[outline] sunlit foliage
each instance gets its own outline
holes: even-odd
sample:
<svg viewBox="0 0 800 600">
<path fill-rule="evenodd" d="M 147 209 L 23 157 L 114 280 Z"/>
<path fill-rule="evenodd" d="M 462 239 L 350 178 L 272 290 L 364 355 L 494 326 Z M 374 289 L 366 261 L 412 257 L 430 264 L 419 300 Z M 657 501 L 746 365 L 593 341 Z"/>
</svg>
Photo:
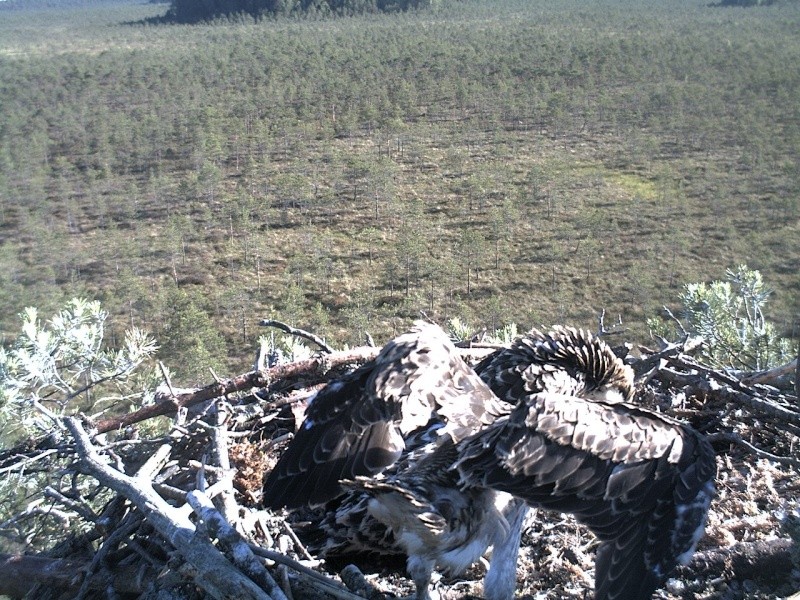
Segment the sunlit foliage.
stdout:
<svg viewBox="0 0 800 600">
<path fill-rule="evenodd" d="M 687 324 L 685 331 L 689 334 L 700 336 L 704 342 L 702 349 L 703 358 L 708 364 L 739 369 L 758 370 L 781 365 L 792 359 L 792 349 L 790 340 L 780 335 L 774 324 L 767 319 L 764 312 L 769 297 L 772 292 L 765 284 L 759 271 L 741 265 L 735 269 L 728 270 L 726 280 L 686 284 L 681 295 L 682 312 Z M 668 328 L 669 323 L 651 319 L 650 323 L 653 330 L 665 332 Z"/>
<path fill-rule="evenodd" d="M 5 443 L 31 434 L 53 431 L 59 424 L 57 417 L 75 413 L 98 414 L 107 411 L 119 413 L 146 402 L 154 387 L 153 376 L 136 371 L 158 349 L 155 341 L 147 334 L 137 328 L 128 329 L 120 348 L 108 348 L 104 339 L 107 314 L 97 301 L 74 299 L 45 323 L 41 321 L 35 307 L 26 308 L 21 317 L 21 332 L 11 344 L 0 346 L 0 441 Z"/>
</svg>

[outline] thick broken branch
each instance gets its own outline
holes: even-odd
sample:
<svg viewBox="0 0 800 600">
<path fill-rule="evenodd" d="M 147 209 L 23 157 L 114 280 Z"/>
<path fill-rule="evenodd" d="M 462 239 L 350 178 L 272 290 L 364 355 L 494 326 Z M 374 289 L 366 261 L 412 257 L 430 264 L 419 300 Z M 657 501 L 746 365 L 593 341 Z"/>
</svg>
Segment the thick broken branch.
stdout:
<svg viewBox="0 0 800 600">
<path fill-rule="evenodd" d="M 0 554 L 0 594 L 15 598 L 22 598 L 36 585 L 45 585 L 67 590 L 73 590 L 77 593 L 79 587 L 76 583 L 76 576 L 87 572 L 90 563 L 84 561 L 59 559 L 40 556 Z M 110 586 L 118 594 L 141 594 L 145 587 L 156 575 L 155 571 L 141 565 L 129 565 L 116 568 L 112 577 L 109 573 L 99 573 L 90 579 L 89 588 L 97 590 L 106 589 Z"/>
<path fill-rule="evenodd" d="M 775 539 L 767 541 L 741 542 L 729 548 L 713 549 L 696 553 L 688 566 L 679 568 L 678 576 L 683 577 L 701 577 L 716 576 L 724 572 L 738 580 L 753 579 L 788 579 L 793 569 L 791 557 L 792 539 Z"/>
<path fill-rule="evenodd" d="M 135 423 L 159 416 L 174 414 L 179 408 L 191 406 L 198 403 L 238 392 L 267 387 L 276 382 L 294 378 L 303 375 L 316 374 L 317 381 L 324 380 L 324 375 L 332 368 L 344 365 L 364 363 L 377 355 L 379 349 L 369 348 L 358 348 L 348 351 L 338 352 L 329 355 L 277 366 L 265 371 L 252 371 L 231 379 L 223 380 L 191 392 L 179 394 L 134 412 L 118 417 L 100 420 L 95 426 L 99 434 L 123 428 Z"/>
<path fill-rule="evenodd" d="M 76 448 L 85 472 L 94 477 L 103 485 L 123 495 L 136 505 L 159 533 L 172 544 L 185 560 L 197 570 L 196 584 L 202 588 L 213 598 L 233 598 L 259 600 L 269 600 L 270 596 L 245 577 L 219 553 L 209 540 L 198 534 L 192 522 L 183 513 L 166 503 L 153 489 L 149 480 L 129 477 L 105 464 L 100 457 L 78 419 L 69 416 L 64 422 L 76 442 Z"/>
<path fill-rule="evenodd" d="M 770 369 L 754 373 L 748 374 L 742 378 L 742 382 L 747 385 L 764 384 L 771 384 L 791 373 L 797 371 L 798 367 L 798 359 L 794 360 L 786 364 Z"/>
</svg>

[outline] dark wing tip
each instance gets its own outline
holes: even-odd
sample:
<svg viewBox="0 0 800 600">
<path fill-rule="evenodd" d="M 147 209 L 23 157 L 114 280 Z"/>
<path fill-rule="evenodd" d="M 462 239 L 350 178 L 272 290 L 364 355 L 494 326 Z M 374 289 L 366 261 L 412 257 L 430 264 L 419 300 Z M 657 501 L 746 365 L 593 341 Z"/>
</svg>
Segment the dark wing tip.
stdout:
<svg viewBox="0 0 800 600">
<path fill-rule="evenodd" d="M 338 480 L 375 475 L 394 463 L 400 455 L 405 445 L 403 435 L 427 423 L 435 406 L 429 384 L 446 358 L 451 344 L 442 329 L 418 322 L 413 329 L 389 342 L 377 357 L 341 380 L 333 382 L 320 391 L 307 410 L 305 421 L 265 482 L 262 504 L 272 508 L 285 507 L 294 508 L 304 505 L 325 503 L 343 492 Z"/>
<path fill-rule="evenodd" d="M 644 558 L 646 534 L 639 529 L 634 528 L 628 537 L 603 542 L 598 549 L 595 561 L 595 600 L 650 600 L 656 589 L 662 584 L 664 578 L 646 566 Z M 646 524 L 640 524 L 641 527 L 647 528 Z"/>
<path fill-rule="evenodd" d="M 532 505 L 572 513 L 603 541 L 596 563 L 597 597 L 604 600 L 647 600 L 679 563 L 687 560 L 703 532 L 705 518 L 713 493 L 715 456 L 705 437 L 688 427 L 642 409 L 635 409 L 623 404 L 608 405 L 559 394 L 543 393 L 531 395 L 517 406 L 507 419 L 497 422 L 459 446 L 460 456 L 457 465 L 463 482 L 508 492 Z"/>
<path fill-rule="evenodd" d="M 402 451 L 402 440 L 391 423 L 379 421 L 357 431 L 344 427 L 338 422 L 315 425 L 299 430 L 292 442 L 266 480 L 263 489 L 263 505 L 268 508 L 295 508 L 305 505 L 320 505 L 340 495 L 343 491 L 339 483 L 341 479 L 359 476 L 372 476 L 394 463 Z"/>
</svg>

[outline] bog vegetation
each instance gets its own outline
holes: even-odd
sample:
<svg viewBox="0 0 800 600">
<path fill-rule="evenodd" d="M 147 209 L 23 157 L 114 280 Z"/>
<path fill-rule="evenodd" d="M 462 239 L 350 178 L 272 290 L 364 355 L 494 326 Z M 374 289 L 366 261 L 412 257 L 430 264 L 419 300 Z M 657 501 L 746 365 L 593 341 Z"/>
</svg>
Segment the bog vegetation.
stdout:
<svg viewBox="0 0 800 600">
<path fill-rule="evenodd" d="M 250 362 L 260 332 L 253 326 L 261 317 L 277 317 L 340 343 L 362 343 L 365 331 L 383 340 L 423 312 L 443 323 L 457 315 L 475 328 L 562 323 L 593 327 L 600 308 L 621 316 L 633 337 L 646 338 L 647 322 L 667 304 L 677 310 L 684 283 L 725 279 L 726 269 L 745 262 L 774 287 L 767 315 L 779 335 L 796 335 L 800 220 L 800 36 L 800 9 L 794 1 L 747 9 L 718 7 L 699 0 L 672 6 L 629 0 L 591 2 L 477 1 L 437 4 L 428 10 L 331 18 L 261 19 L 240 15 L 201 25 L 154 25 L 169 6 L 91 1 L 52 7 L 18 0 L 0 5 L 0 331 L 16 337 L 19 313 L 28 305 L 49 316 L 72 297 L 98 298 L 109 313 L 104 330 L 110 347 L 123 348 L 126 330 L 150 331 L 161 344 L 161 357 L 186 380 L 206 381 L 196 367 L 220 364 L 234 373 Z"/>
</svg>

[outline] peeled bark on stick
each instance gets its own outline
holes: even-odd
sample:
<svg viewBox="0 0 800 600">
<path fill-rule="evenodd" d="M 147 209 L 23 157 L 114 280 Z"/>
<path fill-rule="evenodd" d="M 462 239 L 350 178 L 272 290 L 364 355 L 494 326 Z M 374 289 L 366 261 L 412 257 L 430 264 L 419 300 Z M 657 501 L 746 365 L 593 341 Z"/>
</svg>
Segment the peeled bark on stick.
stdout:
<svg viewBox="0 0 800 600">
<path fill-rule="evenodd" d="M 130 477 L 104 463 L 94 447 L 88 435 L 77 418 L 71 417 L 65 419 L 65 424 L 75 440 L 76 449 L 86 472 L 105 486 L 123 495 L 138 507 L 159 533 L 173 545 L 181 556 L 196 569 L 198 575 L 194 582 L 213 598 L 236 598 L 240 600 L 273 600 L 267 593 L 260 589 L 229 562 L 210 541 L 199 533 L 186 514 L 171 506 L 154 491 L 149 480 Z"/>
</svg>

